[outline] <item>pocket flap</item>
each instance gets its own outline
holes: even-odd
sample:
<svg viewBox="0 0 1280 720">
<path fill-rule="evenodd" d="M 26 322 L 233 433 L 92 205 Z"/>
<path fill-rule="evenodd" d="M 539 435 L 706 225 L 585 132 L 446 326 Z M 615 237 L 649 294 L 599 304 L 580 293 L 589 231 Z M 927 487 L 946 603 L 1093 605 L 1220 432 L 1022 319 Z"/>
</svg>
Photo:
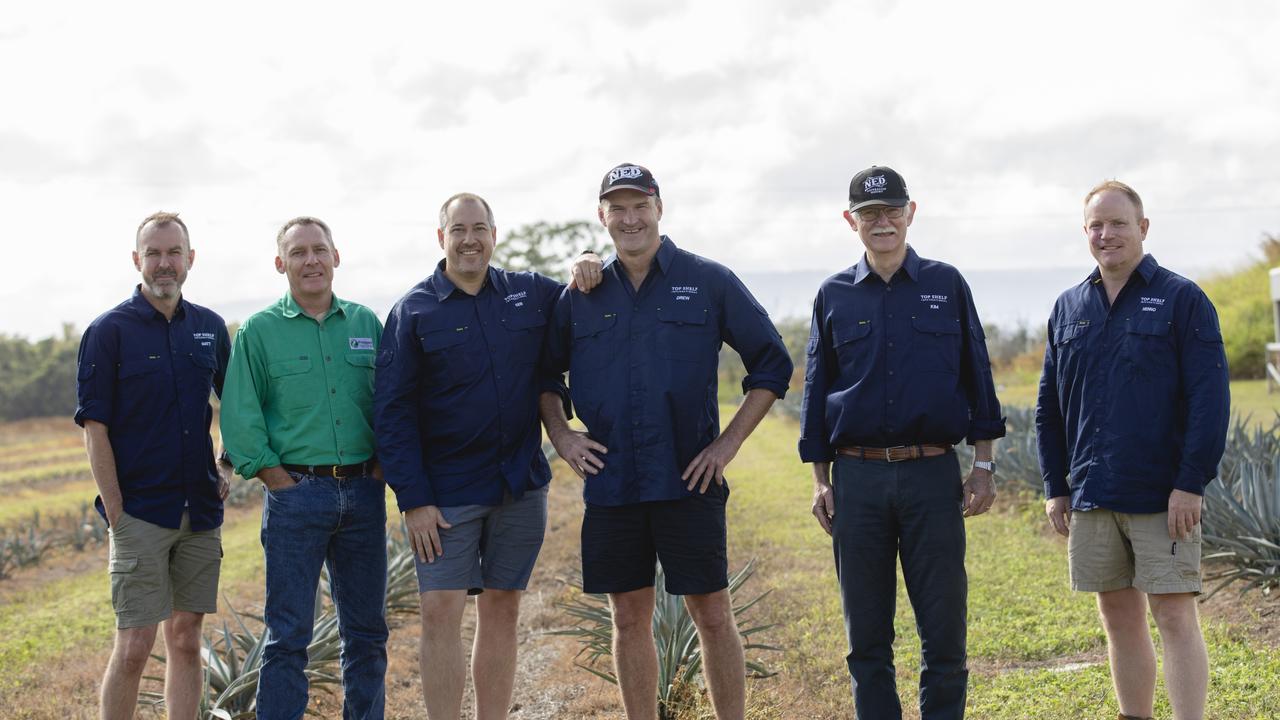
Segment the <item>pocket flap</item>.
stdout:
<svg viewBox="0 0 1280 720">
<path fill-rule="evenodd" d="M 375 367 L 375 355 L 372 353 L 365 352 L 363 353 L 350 353 L 346 355 L 346 359 L 349 364 L 359 367 L 371 368 Z"/>
<path fill-rule="evenodd" d="M 940 315 L 913 316 L 912 321 L 913 328 L 920 332 L 939 334 L 951 334 L 956 335 L 960 334 L 960 324 L 958 319 Z"/>
<path fill-rule="evenodd" d="M 1055 328 L 1053 341 L 1055 345 L 1059 345 L 1068 342 L 1084 333 L 1089 326 L 1075 321 L 1071 321 L 1063 324 Z"/>
<path fill-rule="evenodd" d="M 617 313 L 588 314 L 573 321 L 574 338 L 581 338 L 597 334 L 615 325 L 617 320 Z"/>
<path fill-rule="evenodd" d="M 832 333 L 833 339 L 833 346 L 839 346 L 857 340 L 864 338 L 869 335 L 872 326 L 870 320 L 863 320 L 856 323 L 840 327 L 833 327 Z"/>
<path fill-rule="evenodd" d="M 420 337 L 421 344 L 423 351 L 429 353 L 438 351 L 464 343 L 467 339 L 469 326 L 465 325 L 443 329 L 430 330 Z"/>
<path fill-rule="evenodd" d="M 118 378 L 124 378 L 136 376 L 154 372 L 160 369 L 159 357 L 139 360 L 125 360 L 120 362 L 118 373 Z"/>
<path fill-rule="evenodd" d="M 656 315 L 659 321 L 683 324 L 705 325 L 709 312 L 708 308 L 677 301 L 674 301 L 657 309 Z"/>
<path fill-rule="evenodd" d="M 117 556 L 111 558 L 109 565 L 109 573 L 132 573 L 137 567 L 139 559 L 135 556 Z"/>
<path fill-rule="evenodd" d="M 217 370 L 217 361 L 213 353 L 209 352 L 196 351 L 191 354 L 192 362 L 196 365 L 208 369 Z"/>
<path fill-rule="evenodd" d="M 1222 335 L 1219 329 L 1215 327 L 1204 327 L 1195 329 L 1195 336 L 1201 341 L 1207 343 L 1223 343 Z"/>
<path fill-rule="evenodd" d="M 276 378 L 309 372 L 311 368 L 311 359 L 307 356 L 301 356 L 297 358 L 273 362 L 268 365 L 268 373 L 270 377 Z"/>
<path fill-rule="evenodd" d="M 521 330 L 545 326 L 547 322 L 546 317 L 534 307 L 524 307 L 511 310 L 502 317 L 502 324 L 509 330 Z"/>
<path fill-rule="evenodd" d="M 1167 336 L 1171 328 L 1171 322 L 1154 318 L 1136 318 L 1129 321 L 1127 329 L 1131 333 L 1150 336 Z"/>
</svg>

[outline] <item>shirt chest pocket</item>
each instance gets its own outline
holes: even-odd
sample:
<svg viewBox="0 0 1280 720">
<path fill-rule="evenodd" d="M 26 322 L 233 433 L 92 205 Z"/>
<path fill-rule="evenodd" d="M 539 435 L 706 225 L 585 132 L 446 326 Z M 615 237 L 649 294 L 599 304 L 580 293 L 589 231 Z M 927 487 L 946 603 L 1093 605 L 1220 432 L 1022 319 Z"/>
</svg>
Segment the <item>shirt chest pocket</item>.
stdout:
<svg viewBox="0 0 1280 720">
<path fill-rule="evenodd" d="M 547 323 L 545 316 L 534 308 L 527 306 L 507 311 L 502 318 L 502 325 L 506 329 L 511 346 L 509 361 L 514 364 L 532 364 L 536 362 L 540 353 Z"/>
<path fill-rule="evenodd" d="M 941 315 L 913 316 L 912 321 L 914 344 L 911 357 L 912 364 L 923 371 L 954 373 L 958 372 L 961 347 L 961 328 L 958 319 Z"/>
<path fill-rule="evenodd" d="M 268 364 L 269 388 L 269 399 L 272 405 L 282 410 L 291 410 L 307 408 L 316 405 L 323 389 L 313 376 L 311 359 L 308 355 L 274 361 Z"/>
<path fill-rule="evenodd" d="M 346 362 L 344 383 L 352 400 L 361 408 L 370 407 L 374 384 L 375 355 L 371 352 L 347 353 L 345 357 Z"/>
<path fill-rule="evenodd" d="M 164 369 L 159 354 L 135 359 L 124 359 L 118 364 L 117 373 L 119 391 L 123 396 L 154 392 L 154 384 L 161 379 L 160 373 Z"/>
<path fill-rule="evenodd" d="M 869 370 L 873 357 L 872 344 L 869 338 L 872 330 L 872 324 L 868 319 L 832 328 L 832 345 L 841 369 L 860 375 Z"/>
<path fill-rule="evenodd" d="M 483 357 L 476 357 L 469 350 L 473 333 L 479 332 L 472 325 L 465 325 L 428 330 L 419 338 L 423 354 L 423 377 L 428 386 L 439 389 L 472 384 L 488 366 Z"/>
<path fill-rule="evenodd" d="M 719 344 L 719 336 L 716 327 L 708 322 L 709 308 L 677 302 L 657 308 L 656 346 L 660 356 L 671 360 L 694 361 L 714 360 Z"/>
<path fill-rule="evenodd" d="M 1146 376 L 1152 371 L 1167 371 L 1177 368 L 1177 356 L 1171 322 L 1157 317 L 1144 317 L 1140 316 L 1127 319 L 1126 326 L 1124 356 L 1134 371 L 1135 376 Z"/>
<path fill-rule="evenodd" d="M 598 369 L 607 365 L 617 352 L 615 337 L 617 326 L 617 313 L 584 312 L 573 323 L 574 340 L 572 348 L 570 372 Z"/>
</svg>

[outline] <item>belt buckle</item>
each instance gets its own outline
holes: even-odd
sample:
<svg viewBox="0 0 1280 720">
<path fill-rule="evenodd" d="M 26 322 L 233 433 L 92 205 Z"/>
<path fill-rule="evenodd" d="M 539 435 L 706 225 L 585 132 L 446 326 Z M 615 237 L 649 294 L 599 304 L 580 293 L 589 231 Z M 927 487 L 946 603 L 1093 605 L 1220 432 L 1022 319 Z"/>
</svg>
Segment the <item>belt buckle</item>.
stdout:
<svg viewBox="0 0 1280 720">
<path fill-rule="evenodd" d="M 330 468 L 331 476 L 337 479 L 345 479 L 348 477 L 341 472 L 343 467 L 340 465 L 331 465 Z"/>
<path fill-rule="evenodd" d="M 890 463 L 903 461 L 910 458 L 905 457 L 896 459 L 896 460 L 891 457 L 891 450 L 904 449 L 908 446 L 902 445 L 896 446 L 884 448 L 885 454 L 885 461 Z"/>
</svg>

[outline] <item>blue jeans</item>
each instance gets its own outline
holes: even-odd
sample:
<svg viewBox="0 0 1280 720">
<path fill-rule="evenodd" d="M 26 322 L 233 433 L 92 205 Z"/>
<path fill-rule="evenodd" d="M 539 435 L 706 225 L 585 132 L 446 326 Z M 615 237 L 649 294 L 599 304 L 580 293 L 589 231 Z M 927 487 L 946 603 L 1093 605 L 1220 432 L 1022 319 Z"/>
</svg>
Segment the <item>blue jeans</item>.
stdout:
<svg viewBox="0 0 1280 720">
<path fill-rule="evenodd" d="M 966 661 L 967 576 L 964 565 L 965 529 L 961 509 L 962 489 L 958 463 L 954 452 L 939 456 L 895 463 L 839 457 L 834 461 L 832 482 L 835 499 L 833 545 L 850 649 L 847 659 L 858 717 L 870 720 L 899 720 L 902 710 L 896 690 L 893 650 L 897 560 L 899 555 L 922 646 L 919 702 L 922 720 L 958 720 L 964 716 L 968 671 Z"/>
<path fill-rule="evenodd" d="M 386 563 L 384 483 L 369 477 L 341 479 L 290 473 L 299 484 L 280 491 L 265 491 L 261 536 L 266 562 L 265 618 L 268 638 L 264 651 L 256 699 L 257 717 L 261 720 L 299 720 L 308 705 L 308 681 L 304 675 L 313 629 L 316 592 L 322 565 L 327 564 L 342 639 L 341 660 L 345 719 L 380 719 L 384 716 L 387 625 L 385 621 Z"/>
</svg>

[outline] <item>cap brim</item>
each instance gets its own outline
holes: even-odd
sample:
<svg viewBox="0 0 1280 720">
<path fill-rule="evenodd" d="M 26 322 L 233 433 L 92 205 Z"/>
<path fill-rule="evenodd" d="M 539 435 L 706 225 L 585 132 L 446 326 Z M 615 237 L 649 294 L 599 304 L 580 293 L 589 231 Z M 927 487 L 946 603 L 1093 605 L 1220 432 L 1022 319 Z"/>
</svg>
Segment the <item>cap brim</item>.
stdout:
<svg viewBox="0 0 1280 720">
<path fill-rule="evenodd" d="M 865 207 L 881 205 L 897 207 L 903 207 L 911 203 L 908 197 L 903 199 L 889 199 L 891 200 L 879 199 L 869 200 L 858 203 L 850 207 L 850 212 L 856 211 Z"/>
<path fill-rule="evenodd" d="M 638 191 L 650 195 L 657 195 L 657 191 L 650 186 L 624 184 L 615 185 L 600 193 L 600 198 L 604 198 L 608 194 L 618 190 L 628 189 Z"/>
</svg>

